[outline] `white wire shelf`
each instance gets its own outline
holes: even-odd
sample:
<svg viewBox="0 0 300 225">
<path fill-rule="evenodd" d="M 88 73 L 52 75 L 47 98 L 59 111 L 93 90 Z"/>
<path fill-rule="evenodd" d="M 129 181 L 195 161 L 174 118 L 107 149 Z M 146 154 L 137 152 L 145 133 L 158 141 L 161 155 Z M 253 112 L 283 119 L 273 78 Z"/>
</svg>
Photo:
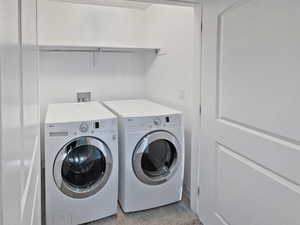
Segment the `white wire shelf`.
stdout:
<svg viewBox="0 0 300 225">
<path fill-rule="evenodd" d="M 40 51 L 51 52 L 90 52 L 109 53 L 129 53 L 142 52 L 146 52 L 158 54 L 160 50 L 160 48 L 150 48 L 130 47 L 123 47 L 117 46 L 119 47 L 103 46 L 64 46 L 44 45 L 40 45 L 39 48 Z"/>
</svg>

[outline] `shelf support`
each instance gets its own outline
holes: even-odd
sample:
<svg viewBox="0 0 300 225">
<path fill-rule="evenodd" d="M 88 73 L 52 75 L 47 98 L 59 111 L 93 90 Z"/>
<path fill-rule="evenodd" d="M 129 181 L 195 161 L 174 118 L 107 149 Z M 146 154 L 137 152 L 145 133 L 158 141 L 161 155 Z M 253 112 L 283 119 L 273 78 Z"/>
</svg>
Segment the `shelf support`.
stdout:
<svg viewBox="0 0 300 225">
<path fill-rule="evenodd" d="M 93 69 L 96 65 L 96 53 L 94 50 L 92 53 L 92 63 Z"/>
</svg>

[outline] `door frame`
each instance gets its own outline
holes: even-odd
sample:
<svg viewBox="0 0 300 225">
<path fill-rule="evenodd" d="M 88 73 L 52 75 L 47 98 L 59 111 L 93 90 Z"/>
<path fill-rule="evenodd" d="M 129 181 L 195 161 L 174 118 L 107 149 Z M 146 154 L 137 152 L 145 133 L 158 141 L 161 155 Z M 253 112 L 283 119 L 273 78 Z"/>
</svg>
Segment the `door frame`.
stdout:
<svg viewBox="0 0 300 225">
<path fill-rule="evenodd" d="M 191 147 L 191 181 L 190 202 L 190 206 L 193 211 L 200 215 L 199 197 L 200 193 L 200 168 L 199 164 L 201 155 L 201 110 L 202 112 L 201 100 L 202 84 L 201 86 L 202 74 L 202 69 L 201 65 L 202 57 L 202 42 L 203 20 L 203 0 L 199 0 L 199 4 L 194 4 L 194 37 L 195 53 L 194 57 L 195 63 L 194 74 L 193 101 L 195 104 L 193 108 L 193 121 Z"/>
</svg>

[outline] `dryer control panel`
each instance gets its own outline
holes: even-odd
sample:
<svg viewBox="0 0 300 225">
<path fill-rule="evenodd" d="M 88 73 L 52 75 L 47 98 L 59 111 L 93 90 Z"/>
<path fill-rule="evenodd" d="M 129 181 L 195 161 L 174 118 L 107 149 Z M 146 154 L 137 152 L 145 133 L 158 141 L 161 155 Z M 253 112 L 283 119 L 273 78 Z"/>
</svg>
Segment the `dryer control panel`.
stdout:
<svg viewBox="0 0 300 225">
<path fill-rule="evenodd" d="M 127 118 L 126 121 L 126 129 L 129 131 L 134 131 L 149 130 L 156 129 L 154 130 L 160 129 L 164 130 L 166 129 L 170 129 L 182 126 L 183 125 L 182 116 L 181 114 L 175 114 L 171 115 L 156 116 L 150 117 L 141 117 Z"/>
</svg>

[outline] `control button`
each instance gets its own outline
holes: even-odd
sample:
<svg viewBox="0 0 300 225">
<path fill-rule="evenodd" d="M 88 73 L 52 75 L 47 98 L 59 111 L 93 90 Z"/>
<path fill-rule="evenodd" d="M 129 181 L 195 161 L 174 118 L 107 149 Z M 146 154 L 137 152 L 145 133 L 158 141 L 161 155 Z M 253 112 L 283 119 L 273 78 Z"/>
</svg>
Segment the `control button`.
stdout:
<svg viewBox="0 0 300 225">
<path fill-rule="evenodd" d="M 100 127 L 100 123 L 99 122 L 95 122 L 94 127 L 95 125 L 95 129 L 98 129 Z"/>
<path fill-rule="evenodd" d="M 166 118 L 165 116 L 165 120 L 168 124 L 170 121 L 170 119 L 168 115 Z"/>
<path fill-rule="evenodd" d="M 160 118 L 155 118 L 157 119 L 154 119 L 153 123 L 154 121 L 154 125 L 159 126 L 160 126 L 162 122 L 161 122 Z"/>
<path fill-rule="evenodd" d="M 79 128 L 79 129 L 82 133 L 86 133 L 89 129 L 89 127 L 87 123 L 82 123 Z"/>
</svg>

